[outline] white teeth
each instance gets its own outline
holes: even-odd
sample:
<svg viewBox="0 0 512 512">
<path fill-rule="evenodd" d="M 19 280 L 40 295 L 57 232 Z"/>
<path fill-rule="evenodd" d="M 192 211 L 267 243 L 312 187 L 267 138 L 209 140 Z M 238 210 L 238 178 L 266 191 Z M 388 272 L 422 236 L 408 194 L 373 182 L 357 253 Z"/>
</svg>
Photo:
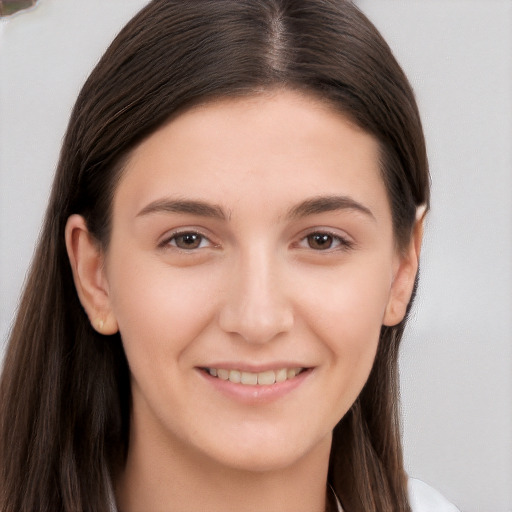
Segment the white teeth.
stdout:
<svg viewBox="0 0 512 512">
<path fill-rule="evenodd" d="M 217 377 L 223 380 L 228 380 L 229 378 L 229 371 L 224 369 L 218 369 L 217 372 Z"/>
<path fill-rule="evenodd" d="M 259 385 L 269 385 L 274 384 L 276 380 L 276 376 L 274 371 L 270 370 L 270 371 L 261 372 L 257 374 L 257 380 Z"/>
<path fill-rule="evenodd" d="M 209 374 L 222 380 L 229 380 L 230 382 L 253 386 L 258 385 L 271 385 L 275 383 L 280 383 L 293 378 L 297 375 L 302 372 L 303 368 L 283 368 L 275 371 L 273 370 L 269 370 L 257 373 L 234 370 L 207 368 Z"/>
<path fill-rule="evenodd" d="M 290 379 L 296 376 L 296 369 L 294 368 L 292 369 L 288 369 L 287 372 L 287 378 Z"/>
<path fill-rule="evenodd" d="M 241 372 L 237 370 L 231 370 L 229 373 L 229 380 L 234 383 L 238 383 L 241 382 Z"/>
<path fill-rule="evenodd" d="M 256 385 L 258 381 L 258 374 L 254 373 L 246 372 L 242 372 L 241 375 L 241 382 L 242 384 L 251 385 Z"/>
<path fill-rule="evenodd" d="M 287 371 L 284 367 L 284 369 L 281 369 L 276 372 L 275 379 L 276 382 L 285 382 L 283 381 L 287 380 Z"/>
</svg>

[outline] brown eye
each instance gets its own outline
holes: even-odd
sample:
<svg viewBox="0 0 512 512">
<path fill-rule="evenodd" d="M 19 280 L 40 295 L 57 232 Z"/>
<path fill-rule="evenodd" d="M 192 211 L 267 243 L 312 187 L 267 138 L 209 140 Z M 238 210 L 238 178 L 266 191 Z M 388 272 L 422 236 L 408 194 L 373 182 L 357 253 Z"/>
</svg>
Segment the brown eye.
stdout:
<svg viewBox="0 0 512 512">
<path fill-rule="evenodd" d="M 316 251 L 348 251 L 354 247 L 354 243 L 349 239 L 343 236 L 324 231 L 315 231 L 317 232 L 312 232 L 300 240 L 299 247 Z"/>
<path fill-rule="evenodd" d="M 207 241 L 205 237 L 198 233 L 191 232 L 187 233 L 178 234 L 174 236 L 169 240 L 169 244 L 184 250 L 190 250 L 197 249 L 204 246 Z"/>
<path fill-rule="evenodd" d="M 333 245 L 334 241 L 334 237 L 332 235 L 325 233 L 315 233 L 307 236 L 307 241 L 309 248 L 317 250 L 325 250 L 330 249 Z"/>
</svg>

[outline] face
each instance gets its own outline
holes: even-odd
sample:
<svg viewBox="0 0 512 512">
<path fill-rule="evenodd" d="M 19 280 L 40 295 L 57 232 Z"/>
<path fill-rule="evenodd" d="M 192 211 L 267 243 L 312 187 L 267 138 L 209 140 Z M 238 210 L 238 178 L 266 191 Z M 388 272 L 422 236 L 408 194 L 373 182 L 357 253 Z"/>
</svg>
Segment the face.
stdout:
<svg viewBox="0 0 512 512">
<path fill-rule="evenodd" d="M 381 326 L 399 321 L 393 314 L 394 289 L 401 262 L 394 245 L 390 209 L 378 164 L 378 146 L 375 139 L 317 100 L 286 90 L 248 98 L 224 100 L 189 110 L 152 135 L 133 152 L 115 195 L 111 239 L 103 270 L 110 312 L 120 331 L 132 375 L 133 415 L 137 428 L 163 446 L 179 446 L 182 451 L 230 467 L 261 470 L 284 467 L 329 444 L 333 427 L 353 404 L 368 377 L 375 356 Z"/>
</svg>

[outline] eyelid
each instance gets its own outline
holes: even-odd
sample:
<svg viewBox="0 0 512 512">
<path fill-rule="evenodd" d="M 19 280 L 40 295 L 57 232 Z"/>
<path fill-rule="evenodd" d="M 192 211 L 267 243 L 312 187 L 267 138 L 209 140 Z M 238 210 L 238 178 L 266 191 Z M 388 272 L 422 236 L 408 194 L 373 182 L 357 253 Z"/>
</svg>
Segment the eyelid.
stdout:
<svg viewBox="0 0 512 512">
<path fill-rule="evenodd" d="M 212 241 L 212 237 L 208 235 L 202 230 L 196 227 L 184 227 L 182 228 L 177 228 L 166 233 L 158 242 L 158 247 L 163 249 L 168 248 L 184 252 L 192 252 L 196 251 L 200 249 L 204 249 L 206 247 L 201 247 L 188 249 L 184 249 L 170 243 L 174 239 L 180 236 L 191 234 L 198 235 L 203 239 L 209 242 L 208 248 L 215 248 L 220 246 Z"/>
<path fill-rule="evenodd" d="M 355 241 L 350 236 L 345 233 L 340 233 L 339 231 L 328 228 L 316 227 L 307 230 L 307 231 L 301 234 L 298 243 L 299 247 L 316 252 L 322 252 L 326 253 L 330 252 L 348 250 L 353 249 L 355 245 Z M 307 238 L 316 234 L 323 235 L 327 235 L 340 242 L 334 247 L 330 247 L 326 249 L 318 249 L 316 250 L 310 247 L 302 247 L 301 244 L 305 242 Z"/>
</svg>

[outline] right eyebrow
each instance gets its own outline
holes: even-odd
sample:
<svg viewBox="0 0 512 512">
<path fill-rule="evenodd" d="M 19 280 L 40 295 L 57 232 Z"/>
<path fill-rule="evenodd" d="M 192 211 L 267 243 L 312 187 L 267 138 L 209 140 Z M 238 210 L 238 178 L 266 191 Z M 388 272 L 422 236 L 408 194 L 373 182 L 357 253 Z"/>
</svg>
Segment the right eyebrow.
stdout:
<svg viewBox="0 0 512 512">
<path fill-rule="evenodd" d="M 352 198 L 348 196 L 318 196 L 306 200 L 293 207 L 288 213 L 287 217 L 294 219 L 301 218 L 312 215 L 335 211 L 350 210 L 362 213 L 369 218 L 375 221 L 375 217 L 371 210 L 366 206 Z"/>
<path fill-rule="evenodd" d="M 152 202 L 147 205 L 138 212 L 136 216 L 138 217 L 156 213 L 178 213 L 195 215 L 203 217 L 208 217 L 222 220 L 226 220 L 227 217 L 223 210 L 220 206 L 202 201 L 194 200 L 186 200 L 163 198 Z"/>
</svg>

